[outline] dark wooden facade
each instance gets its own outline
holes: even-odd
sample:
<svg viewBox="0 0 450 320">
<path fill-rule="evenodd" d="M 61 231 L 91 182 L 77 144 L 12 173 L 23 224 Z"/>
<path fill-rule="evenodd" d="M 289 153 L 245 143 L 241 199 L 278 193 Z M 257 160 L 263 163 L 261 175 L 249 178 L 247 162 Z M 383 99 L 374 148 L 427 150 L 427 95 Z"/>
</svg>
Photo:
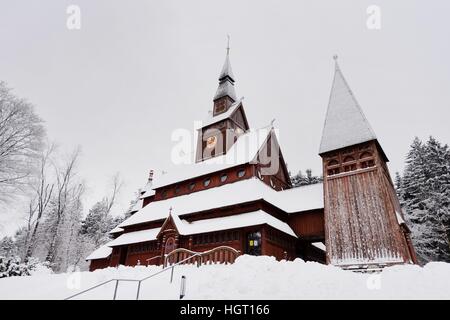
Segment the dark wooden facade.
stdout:
<svg viewBox="0 0 450 320">
<path fill-rule="evenodd" d="M 407 263 L 415 262 L 414 250 L 410 247 L 409 237 L 396 215 L 402 215 L 398 199 L 386 165 L 387 159 L 377 141 L 374 140 L 321 155 L 323 159 L 325 212 L 325 238 L 327 249 L 327 263 L 338 265 L 369 264 L 384 264 Z"/>
</svg>

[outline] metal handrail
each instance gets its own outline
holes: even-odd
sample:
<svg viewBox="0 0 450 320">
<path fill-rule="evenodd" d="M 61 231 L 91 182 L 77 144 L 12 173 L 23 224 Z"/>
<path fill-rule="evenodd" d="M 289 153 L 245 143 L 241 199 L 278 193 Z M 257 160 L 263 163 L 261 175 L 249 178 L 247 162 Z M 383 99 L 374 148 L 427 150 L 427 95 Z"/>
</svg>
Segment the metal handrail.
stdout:
<svg viewBox="0 0 450 320">
<path fill-rule="evenodd" d="M 117 293 L 118 285 L 120 281 L 138 282 L 138 286 L 136 296 L 136 300 L 140 299 L 139 298 L 141 283 L 149 279 L 170 269 L 172 270 L 171 273 L 170 283 L 172 283 L 174 270 L 175 267 L 183 263 L 196 257 L 200 257 L 201 258 L 198 262 L 197 267 L 201 265 L 202 261 L 202 256 L 207 255 L 215 251 L 222 249 L 226 249 L 232 251 L 236 254 L 240 254 L 240 251 L 228 246 L 220 246 L 206 251 L 200 252 L 196 252 L 188 249 L 182 248 L 184 252 L 189 251 L 192 255 L 174 264 L 166 266 L 167 258 L 170 254 L 164 255 L 164 262 L 163 269 L 142 279 L 111 279 L 96 285 L 64 299 L 64 300 L 68 300 L 99 287 L 111 282 L 116 281 L 114 293 L 113 300 L 115 300 Z M 147 261 L 152 259 L 157 257 L 152 257 L 154 258 L 147 259 Z M 170 253 L 179 250 L 176 249 Z"/>
<path fill-rule="evenodd" d="M 200 256 L 202 254 L 198 253 L 197 253 L 177 263 L 164 268 L 161 270 L 153 274 L 141 279 L 111 279 L 84 290 L 80 292 L 66 298 L 63 300 L 68 300 L 87 292 L 111 282 L 116 281 L 116 284 L 114 293 L 113 300 L 115 300 L 117 292 L 118 284 L 120 281 L 137 282 L 138 282 L 137 294 L 136 295 L 136 300 L 138 300 L 140 292 L 141 283 L 149 279 L 170 269 L 172 269 L 171 277 L 171 281 L 169 282 L 172 282 L 174 269 L 176 266 L 181 264 L 188 260 L 189 260 L 196 256 Z"/>
</svg>

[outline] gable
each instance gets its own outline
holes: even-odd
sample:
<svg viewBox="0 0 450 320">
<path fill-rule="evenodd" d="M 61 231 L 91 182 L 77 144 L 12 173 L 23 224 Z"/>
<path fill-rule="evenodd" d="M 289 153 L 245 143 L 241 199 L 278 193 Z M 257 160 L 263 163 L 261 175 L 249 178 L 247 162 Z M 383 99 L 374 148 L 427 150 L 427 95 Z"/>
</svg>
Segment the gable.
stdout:
<svg viewBox="0 0 450 320">
<path fill-rule="evenodd" d="M 282 188 L 290 187 L 291 183 L 287 168 L 278 140 L 274 131 L 272 130 L 266 141 L 263 146 L 258 153 L 257 158 L 258 166 L 262 176 L 274 177 L 278 180 L 283 184 Z M 267 181 L 260 177 L 262 180 L 273 187 L 271 182 Z M 276 187 L 280 187 L 279 185 Z"/>
</svg>

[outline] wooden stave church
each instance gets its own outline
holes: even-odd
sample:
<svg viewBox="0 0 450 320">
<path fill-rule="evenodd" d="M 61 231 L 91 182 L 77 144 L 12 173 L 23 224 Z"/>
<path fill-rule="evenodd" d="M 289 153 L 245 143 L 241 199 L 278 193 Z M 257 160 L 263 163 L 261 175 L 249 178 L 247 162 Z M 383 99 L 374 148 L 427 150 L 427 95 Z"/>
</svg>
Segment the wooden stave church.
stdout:
<svg viewBox="0 0 450 320">
<path fill-rule="evenodd" d="M 292 260 L 298 257 L 308 261 L 315 261 L 351 269 L 377 268 L 395 264 L 418 263 L 387 166 L 388 159 L 363 113 L 344 77 L 335 57 L 335 71 L 319 154 L 323 164 L 323 183 L 293 188 L 273 125 L 256 130 L 250 129 L 241 98 L 237 99 L 234 88 L 234 78 L 227 49 L 225 62 L 219 77 L 219 85 L 213 100 L 213 112 L 198 130 L 198 137 L 195 163 L 159 177 L 154 184 L 152 171 L 131 216 L 110 232 L 113 240 L 99 248 L 86 258 L 90 263 L 90 270 L 121 265 L 164 265 L 168 262 L 175 262 L 196 253 L 212 253 L 203 258 L 212 262 L 232 262 L 239 254 L 268 255 L 280 259 Z M 269 174 L 260 174 L 269 166 L 275 157 L 278 165 L 276 171 Z M 239 149 L 245 149 L 246 155 L 239 157 Z"/>
</svg>

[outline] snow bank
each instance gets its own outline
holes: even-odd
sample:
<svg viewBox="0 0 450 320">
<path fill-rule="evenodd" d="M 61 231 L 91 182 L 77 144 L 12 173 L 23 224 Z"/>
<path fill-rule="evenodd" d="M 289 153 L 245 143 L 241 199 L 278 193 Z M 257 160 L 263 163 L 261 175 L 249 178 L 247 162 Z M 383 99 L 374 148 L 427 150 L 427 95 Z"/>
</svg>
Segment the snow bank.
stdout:
<svg viewBox="0 0 450 320">
<path fill-rule="evenodd" d="M 397 266 L 386 268 L 380 273 L 369 274 L 357 273 L 298 259 L 291 262 L 277 262 L 274 258 L 265 256 L 257 257 L 244 255 L 239 257 L 233 265 L 208 265 L 198 268 L 194 266 L 181 266 L 175 268 L 173 284 L 169 284 L 170 272 L 166 272 L 142 283 L 140 299 L 178 299 L 181 276 L 186 275 L 186 299 L 450 299 L 450 263 L 430 263 L 423 267 L 412 265 Z M 162 267 L 148 266 L 129 267 L 109 268 L 92 272 L 78 272 L 48 275 L 36 273 L 32 276 L 0 279 L 0 299 L 62 299 L 89 287 L 112 278 L 139 279 L 160 270 Z M 115 282 L 79 296 L 84 299 L 112 299 Z M 117 299 L 135 299 L 137 283 L 124 282 L 119 284 Z"/>
</svg>

